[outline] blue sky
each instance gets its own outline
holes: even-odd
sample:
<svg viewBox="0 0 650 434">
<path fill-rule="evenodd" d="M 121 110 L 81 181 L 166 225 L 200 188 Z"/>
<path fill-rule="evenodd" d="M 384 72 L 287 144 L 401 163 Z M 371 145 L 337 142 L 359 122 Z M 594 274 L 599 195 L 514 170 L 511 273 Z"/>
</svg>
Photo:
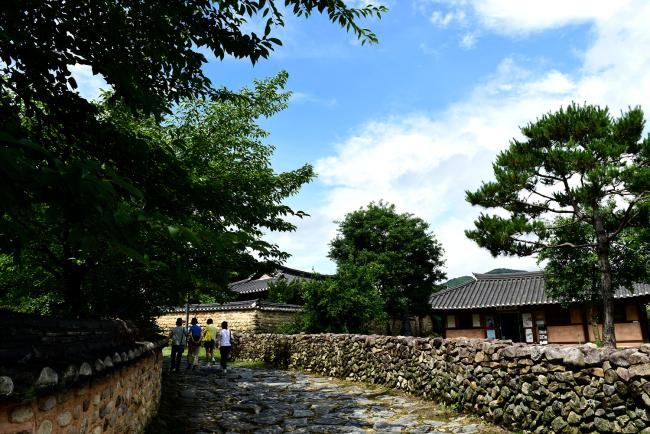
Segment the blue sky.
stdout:
<svg viewBox="0 0 650 434">
<path fill-rule="evenodd" d="M 462 230 L 470 228 L 479 211 L 464 203 L 464 190 L 475 189 L 491 176 L 491 163 L 498 151 L 507 147 L 509 139 L 518 135 L 518 127 L 573 100 L 609 105 L 615 114 L 628 106 L 642 105 L 649 114 L 650 80 L 650 35 L 650 1 L 551 0 L 542 1 L 470 0 L 383 0 L 390 10 L 381 19 L 364 22 L 379 36 L 379 45 L 361 46 L 352 35 L 318 15 L 307 19 L 287 16 L 286 27 L 276 33 L 285 44 L 255 66 L 244 60 L 211 58 L 204 69 L 215 85 L 237 88 L 285 69 L 290 73 L 288 89 L 294 92 L 289 109 L 262 123 L 272 133 L 269 142 L 277 147 L 273 163 L 276 171 L 289 170 L 311 162 L 320 176 L 288 202 L 312 215 L 297 223 L 298 231 L 286 234 L 269 234 L 269 238 L 293 255 L 286 265 L 321 272 L 334 272 L 335 266 L 326 258 L 329 242 L 336 234 L 336 223 L 346 213 L 381 199 L 394 203 L 400 212 L 409 212 L 428 221 L 444 248 L 449 278 L 501 267 L 536 270 L 535 258 L 494 258 L 465 238 Z M 90 95 L 99 84 L 96 77 L 86 76 L 79 84 Z M 346 2 L 354 6 L 365 2 L 358 0 Z"/>
</svg>

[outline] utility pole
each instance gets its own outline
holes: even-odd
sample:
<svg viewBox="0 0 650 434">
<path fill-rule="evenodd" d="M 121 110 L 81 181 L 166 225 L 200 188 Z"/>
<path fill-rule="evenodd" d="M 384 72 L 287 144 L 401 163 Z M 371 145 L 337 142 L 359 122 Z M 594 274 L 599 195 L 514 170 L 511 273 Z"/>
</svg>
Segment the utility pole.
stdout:
<svg viewBox="0 0 650 434">
<path fill-rule="evenodd" d="M 187 291 L 186 306 L 186 329 L 189 330 L 189 301 L 190 297 L 189 290 Z"/>
</svg>

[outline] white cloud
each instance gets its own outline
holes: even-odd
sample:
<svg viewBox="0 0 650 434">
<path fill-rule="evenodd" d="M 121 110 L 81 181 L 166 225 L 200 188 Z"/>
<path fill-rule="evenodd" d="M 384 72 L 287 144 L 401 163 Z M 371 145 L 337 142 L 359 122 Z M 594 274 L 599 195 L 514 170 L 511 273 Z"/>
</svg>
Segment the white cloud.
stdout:
<svg viewBox="0 0 650 434">
<path fill-rule="evenodd" d="M 444 28 L 456 25 L 460 27 L 459 43 L 462 49 L 473 48 L 480 34 L 487 32 L 508 35 L 524 36 L 534 33 L 562 27 L 568 25 L 586 23 L 597 23 L 608 20 L 620 12 L 636 5 L 632 0 L 543 0 L 528 1 L 514 0 L 414 0 L 419 10 L 425 13 L 433 4 L 437 8 L 430 14 L 430 20 L 434 25 Z"/>
<path fill-rule="evenodd" d="M 646 113 L 650 113 L 650 51 L 650 33 L 646 30 L 650 17 L 650 3 L 641 2 L 612 7 L 595 2 L 590 16 L 582 15 L 571 6 L 564 12 L 539 12 L 539 21 L 534 21 L 535 14 L 516 5 L 505 10 L 506 2 L 490 1 L 482 8 L 504 24 L 518 17 L 522 19 L 521 28 L 542 29 L 586 19 L 593 20 L 594 42 L 584 53 L 582 69 L 568 73 L 553 67 L 540 73 L 538 68 L 527 68 L 524 61 L 505 58 L 492 76 L 488 77 L 465 99 L 438 113 L 412 113 L 368 122 L 340 143 L 333 154 L 318 161 L 315 168 L 326 191 L 326 199 L 319 209 L 311 211 L 314 216 L 310 223 L 299 224 L 299 231 L 290 237 L 301 239 L 304 244 L 288 250 L 294 255 L 289 264 L 333 268 L 323 258 L 336 227 L 332 221 L 372 201 L 382 199 L 395 203 L 400 211 L 410 212 L 427 220 L 446 250 L 448 273 L 450 277 L 502 267 L 535 270 L 534 258 L 494 258 L 465 237 L 463 231 L 472 227 L 472 222 L 480 211 L 469 206 L 464 199 L 464 191 L 477 189 L 482 181 L 492 177 L 491 164 L 498 151 L 507 147 L 510 138 L 518 135 L 519 127 L 572 101 L 608 105 L 614 114 L 630 106 L 645 105 Z M 561 9 L 545 3 L 547 9 Z M 539 9 L 531 6 L 533 12 Z"/>
<path fill-rule="evenodd" d="M 332 220 L 340 219 L 347 213 L 372 201 L 383 199 L 396 205 L 400 211 L 412 213 L 427 220 L 445 247 L 449 276 L 468 274 L 473 271 L 482 272 L 498 267 L 535 269 L 534 259 L 503 258 L 496 260 L 465 238 L 463 230 L 472 227 L 472 222 L 480 210 L 471 208 L 464 200 L 464 190 L 477 188 L 481 181 L 491 178 L 491 162 L 498 151 L 506 146 L 510 138 L 517 133 L 517 127 L 545 112 L 558 107 L 564 100 L 546 92 L 549 83 L 556 81 L 557 72 L 551 72 L 532 81 L 522 81 L 520 76 L 527 76 L 508 59 L 502 64 L 497 73 L 476 90 L 467 101 L 457 103 L 444 112 L 433 116 L 415 114 L 368 123 L 358 132 L 339 145 L 336 154 L 319 161 L 316 166 L 320 181 L 328 187 L 327 200 L 318 213 Z"/>
<path fill-rule="evenodd" d="M 445 28 L 446 27 L 453 23 L 459 24 L 463 24 L 465 21 L 465 12 L 461 10 L 444 12 L 439 10 L 435 10 L 437 11 L 433 11 L 429 19 L 431 23 L 439 27 Z"/>
<path fill-rule="evenodd" d="M 468 49 L 474 48 L 475 45 L 477 40 L 477 34 L 475 33 L 465 33 L 461 38 L 459 43 L 461 47 L 461 48 Z"/>
<path fill-rule="evenodd" d="M 68 65 L 68 69 L 77 83 L 77 92 L 84 98 L 88 100 L 95 100 L 99 98 L 101 90 L 107 90 L 111 88 L 100 74 L 93 74 L 91 66 L 86 65 L 76 64 L 74 65 Z"/>
<path fill-rule="evenodd" d="M 528 33 L 556 28 L 570 24 L 596 21 L 610 17 L 631 2 L 624 0 L 572 0 L 568 1 L 562 0 L 526 1 L 514 0 L 473 0 L 469 3 L 482 24 L 492 30 L 501 33 Z M 454 0 L 453 4 L 457 6 L 460 3 Z"/>
</svg>

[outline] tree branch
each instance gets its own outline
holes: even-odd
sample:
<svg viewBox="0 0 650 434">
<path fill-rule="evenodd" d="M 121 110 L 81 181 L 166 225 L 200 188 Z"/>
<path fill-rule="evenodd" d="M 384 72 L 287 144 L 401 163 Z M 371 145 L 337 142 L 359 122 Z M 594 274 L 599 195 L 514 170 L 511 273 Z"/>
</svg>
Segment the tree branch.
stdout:
<svg viewBox="0 0 650 434">
<path fill-rule="evenodd" d="M 570 185 L 569 187 L 568 180 L 564 174 L 562 176 L 562 182 L 564 186 L 565 191 L 568 197 L 570 198 L 574 212 L 575 215 L 582 219 L 583 215 L 579 208 L 574 196 L 571 192 Z"/>
<path fill-rule="evenodd" d="M 644 193 L 634 200 L 631 201 L 626 209 L 622 218 L 621 222 L 618 227 L 613 233 L 608 236 L 608 240 L 611 241 L 617 237 L 619 233 L 627 227 L 632 219 L 638 214 L 638 212 L 632 213 L 635 205 L 640 202 L 647 198 L 647 194 Z"/>
<path fill-rule="evenodd" d="M 551 197 L 538 192 L 537 190 L 531 189 L 532 190 L 528 190 L 533 194 L 535 194 L 541 197 L 549 200 L 550 201 L 554 201 L 555 199 Z"/>
<path fill-rule="evenodd" d="M 538 248 L 549 249 L 560 248 L 564 247 L 577 248 L 595 247 L 595 243 L 576 244 L 568 242 L 552 245 L 554 244 L 550 244 L 542 243 L 538 241 L 534 241 L 526 240 L 518 238 L 511 238 L 516 242 L 527 244 L 534 246 Z"/>
</svg>

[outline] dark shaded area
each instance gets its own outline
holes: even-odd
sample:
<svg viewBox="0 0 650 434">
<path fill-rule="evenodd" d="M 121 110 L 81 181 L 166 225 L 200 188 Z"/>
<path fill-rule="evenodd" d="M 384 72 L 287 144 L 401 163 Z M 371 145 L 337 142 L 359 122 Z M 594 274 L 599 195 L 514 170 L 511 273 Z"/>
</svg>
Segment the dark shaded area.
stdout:
<svg viewBox="0 0 650 434">
<path fill-rule="evenodd" d="M 115 356 L 119 356 L 119 362 L 115 361 L 115 365 L 135 359 L 144 352 L 166 344 L 167 339 L 157 333 L 156 329 L 150 324 L 118 320 L 69 320 L 26 314 L 21 314 L 0 310 L 0 327 L 2 331 L 2 343 L 0 349 L 0 374 L 11 378 L 14 384 L 14 392 L 9 398 L 13 400 L 24 395 L 30 395 L 34 393 L 36 383 L 43 368 L 48 367 L 58 374 L 58 383 L 45 387 L 38 387 L 39 393 L 52 387 L 58 387 L 99 374 L 104 369 L 108 371 L 111 366 L 104 365 L 103 361 L 108 357 L 113 361 Z M 80 366 L 86 362 L 91 370 L 84 375 L 80 374 Z M 96 363 L 99 359 L 101 363 L 98 370 Z"/>
</svg>

